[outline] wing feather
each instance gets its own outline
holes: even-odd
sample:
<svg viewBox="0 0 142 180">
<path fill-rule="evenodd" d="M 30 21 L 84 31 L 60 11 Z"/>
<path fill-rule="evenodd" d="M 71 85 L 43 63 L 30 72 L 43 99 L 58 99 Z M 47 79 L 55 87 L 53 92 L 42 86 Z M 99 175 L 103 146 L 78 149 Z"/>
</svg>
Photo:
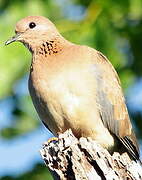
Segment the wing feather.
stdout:
<svg viewBox="0 0 142 180">
<path fill-rule="evenodd" d="M 97 80 L 98 87 L 97 92 L 97 102 L 99 107 L 99 112 L 104 125 L 107 127 L 112 134 L 116 135 L 125 147 L 127 151 L 131 154 L 134 159 L 139 159 L 139 150 L 135 136 L 134 132 L 132 131 L 132 127 L 127 109 L 125 102 L 125 98 L 124 98 L 120 83 L 120 81 L 117 74 L 115 70 L 111 64 L 104 55 L 97 51 L 94 58 L 95 59 L 94 70 L 95 77 Z"/>
</svg>

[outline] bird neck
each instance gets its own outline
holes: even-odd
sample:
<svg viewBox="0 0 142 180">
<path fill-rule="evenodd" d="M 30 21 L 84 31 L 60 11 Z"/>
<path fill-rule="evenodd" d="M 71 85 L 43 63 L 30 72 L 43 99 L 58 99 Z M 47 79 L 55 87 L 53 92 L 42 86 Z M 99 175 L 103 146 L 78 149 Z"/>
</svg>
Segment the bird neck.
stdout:
<svg viewBox="0 0 142 180">
<path fill-rule="evenodd" d="M 32 51 L 36 54 L 35 55 L 47 57 L 49 56 L 58 54 L 61 50 L 62 51 L 65 46 L 69 44 L 70 43 L 61 36 L 58 36 L 52 39 L 48 40 L 41 41 L 43 42 L 37 47 L 36 47 L 34 51 Z"/>
</svg>

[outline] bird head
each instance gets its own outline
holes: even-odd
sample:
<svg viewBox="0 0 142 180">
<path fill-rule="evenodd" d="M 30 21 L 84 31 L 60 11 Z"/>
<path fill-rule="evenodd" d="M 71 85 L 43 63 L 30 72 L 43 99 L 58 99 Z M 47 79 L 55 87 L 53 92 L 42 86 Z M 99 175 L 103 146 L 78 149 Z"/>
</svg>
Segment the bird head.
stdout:
<svg viewBox="0 0 142 180">
<path fill-rule="evenodd" d="M 27 17 L 22 19 L 18 22 L 17 23 L 15 29 L 15 36 L 14 36 L 5 42 L 5 45 L 7 45 L 13 42 L 17 41 L 21 42 L 27 47 L 32 50 L 38 46 L 39 46 L 43 43 L 48 40 L 49 41 L 54 39 L 58 36 L 60 36 L 60 35 L 53 23 L 48 19 L 44 17 L 40 16 L 29 16 Z"/>
</svg>

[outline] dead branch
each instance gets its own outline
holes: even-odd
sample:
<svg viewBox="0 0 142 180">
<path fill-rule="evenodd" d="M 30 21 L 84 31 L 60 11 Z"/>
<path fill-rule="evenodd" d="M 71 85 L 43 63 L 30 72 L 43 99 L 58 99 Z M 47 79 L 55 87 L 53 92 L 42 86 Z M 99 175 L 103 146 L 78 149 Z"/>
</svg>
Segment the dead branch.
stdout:
<svg viewBox="0 0 142 180">
<path fill-rule="evenodd" d="M 71 130 L 67 130 L 66 132 L 60 135 L 58 141 L 53 141 L 49 143 L 44 143 L 43 147 L 40 152 L 43 159 L 45 163 L 53 175 L 54 179 L 69 180 L 142 180 L 142 168 L 139 162 L 132 161 L 126 153 L 121 155 L 118 153 L 114 153 L 112 157 L 107 150 L 103 148 L 98 144 L 90 138 L 80 138 L 79 140 L 72 134 Z"/>
</svg>

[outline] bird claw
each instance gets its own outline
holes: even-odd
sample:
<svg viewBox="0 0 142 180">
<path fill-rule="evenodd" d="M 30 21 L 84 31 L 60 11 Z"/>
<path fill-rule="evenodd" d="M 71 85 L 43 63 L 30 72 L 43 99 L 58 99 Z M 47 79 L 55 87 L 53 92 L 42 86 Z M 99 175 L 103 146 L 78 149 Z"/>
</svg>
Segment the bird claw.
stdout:
<svg viewBox="0 0 142 180">
<path fill-rule="evenodd" d="M 48 146 L 49 144 L 53 142 L 54 143 L 58 141 L 60 139 L 57 137 L 53 137 L 49 139 L 47 139 L 49 140 L 43 143 L 44 146 Z"/>
</svg>

